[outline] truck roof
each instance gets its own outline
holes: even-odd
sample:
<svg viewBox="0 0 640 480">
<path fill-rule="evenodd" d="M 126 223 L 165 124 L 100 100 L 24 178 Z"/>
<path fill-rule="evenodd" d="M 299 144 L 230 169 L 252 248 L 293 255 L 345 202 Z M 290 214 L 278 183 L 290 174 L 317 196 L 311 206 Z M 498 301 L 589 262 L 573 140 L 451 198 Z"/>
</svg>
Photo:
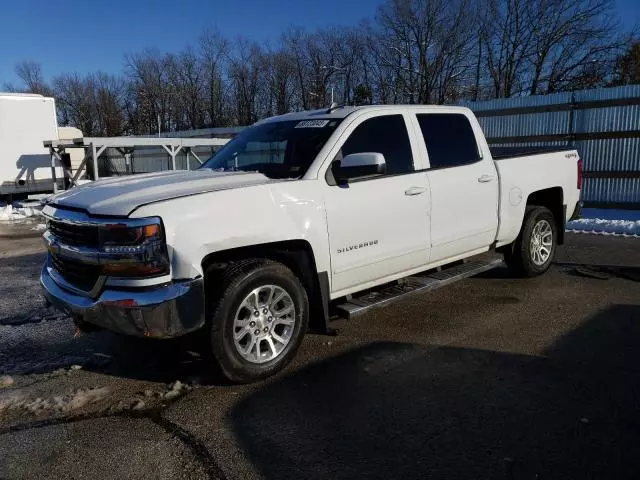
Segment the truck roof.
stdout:
<svg viewBox="0 0 640 480">
<path fill-rule="evenodd" d="M 362 112 L 372 110 L 395 110 L 400 109 L 410 111 L 419 111 L 427 109 L 431 111 L 461 112 L 469 112 L 469 109 L 465 107 L 437 105 L 368 105 L 364 106 L 339 106 L 332 109 L 327 108 L 288 113 L 283 115 L 276 116 L 265 119 L 257 123 L 264 123 L 276 121 L 297 120 L 330 119 L 342 119 L 355 112 Z"/>
</svg>

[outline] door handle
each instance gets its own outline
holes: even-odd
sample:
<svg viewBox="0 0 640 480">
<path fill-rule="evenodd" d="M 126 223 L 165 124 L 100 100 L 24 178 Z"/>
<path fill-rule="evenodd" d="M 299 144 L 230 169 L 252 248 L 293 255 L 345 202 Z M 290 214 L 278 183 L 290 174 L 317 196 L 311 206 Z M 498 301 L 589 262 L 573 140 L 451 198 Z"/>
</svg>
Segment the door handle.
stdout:
<svg viewBox="0 0 640 480">
<path fill-rule="evenodd" d="M 496 179 L 495 178 L 495 177 L 491 175 L 483 175 L 479 177 L 478 178 L 478 182 L 482 183 L 486 183 L 491 182 Z"/>
<path fill-rule="evenodd" d="M 418 195 L 426 192 L 426 188 L 424 187 L 419 187 L 415 186 L 413 187 L 408 188 L 410 189 L 405 190 L 405 195 L 410 196 Z"/>
</svg>

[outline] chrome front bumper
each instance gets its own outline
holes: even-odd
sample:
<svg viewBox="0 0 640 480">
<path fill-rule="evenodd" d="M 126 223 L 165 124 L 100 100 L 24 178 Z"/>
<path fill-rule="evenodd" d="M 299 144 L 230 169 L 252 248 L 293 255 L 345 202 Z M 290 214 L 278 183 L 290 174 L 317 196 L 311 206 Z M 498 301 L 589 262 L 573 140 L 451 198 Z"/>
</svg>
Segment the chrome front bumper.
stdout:
<svg viewBox="0 0 640 480">
<path fill-rule="evenodd" d="M 122 290 L 106 289 L 95 299 L 75 293 L 60 286 L 52 277 L 49 271 L 49 267 L 46 263 L 42 270 L 40 280 L 46 298 L 55 307 L 71 315 L 79 316 L 85 321 L 112 331 L 130 335 L 157 338 L 167 338 L 179 336 L 195 330 L 203 326 L 205 321 L 204 306 L 204 282 L 202 278 L 184 281 L 176 281 L 156 287 Z"/>
</svg>

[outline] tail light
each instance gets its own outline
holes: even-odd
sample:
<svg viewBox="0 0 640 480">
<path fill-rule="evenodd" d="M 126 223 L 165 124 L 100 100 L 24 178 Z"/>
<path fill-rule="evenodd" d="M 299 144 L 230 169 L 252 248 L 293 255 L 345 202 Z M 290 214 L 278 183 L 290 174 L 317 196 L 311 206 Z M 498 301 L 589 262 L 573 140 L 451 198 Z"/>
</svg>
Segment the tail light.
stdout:
<svg viewBox="0 0 640 480">
<path fill-rule="evenodd" d="M 577 189 L 581 190 L 582 189 L 584 176 L 583 175 L 583 161 L 582 159 L 578 159 L 577 164 Z"/>
</svg>

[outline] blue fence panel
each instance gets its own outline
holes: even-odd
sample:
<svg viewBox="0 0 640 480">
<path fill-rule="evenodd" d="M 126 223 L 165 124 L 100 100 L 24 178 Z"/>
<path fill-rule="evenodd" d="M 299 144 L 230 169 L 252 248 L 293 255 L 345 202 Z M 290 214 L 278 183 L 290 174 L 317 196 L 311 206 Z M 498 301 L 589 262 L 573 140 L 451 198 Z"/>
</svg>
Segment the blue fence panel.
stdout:
<svg viewBox="0 0 640 480">
<path fill-rule="evenodd" d="M 590 202 L 603 203 L 640 204 L 640 178 L 588 178 L 585 182 L 583 192 L 583 199 L 589 199 Z"/>
<path fill-rule="evenodd" d="M 497 146 L 576 146 L 585 164 L 586 177 L 583 192 L 583 200 L 587 203 L 640 205 L 640 84 L 621 87 L 598 89 L 534 96 L 464 103 L 478 115 L 479 121 L 490 143 Z"/>
<path fill-rule="evenodd" d="M 569 119 L 569 112 L 544 112 L 533 115 L 509 115 L 501 116 L 479 117 L 480 123 L 487 138 L 521 136 L 528 136 L 548 134 L 561 134 L 566 132 Z"/>
</svg>

